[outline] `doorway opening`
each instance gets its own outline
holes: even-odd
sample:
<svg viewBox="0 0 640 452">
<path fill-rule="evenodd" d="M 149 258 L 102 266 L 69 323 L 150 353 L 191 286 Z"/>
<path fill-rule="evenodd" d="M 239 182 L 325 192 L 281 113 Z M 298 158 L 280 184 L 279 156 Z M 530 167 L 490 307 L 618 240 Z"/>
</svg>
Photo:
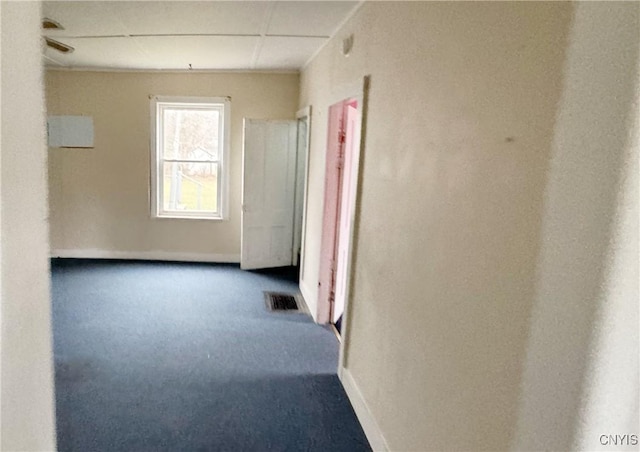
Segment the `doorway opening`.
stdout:
<svg viewBox="0 0 640 452">
<path fill-rule="evenodd" d="M 332 105 L 329 110 L 323 221 L 322 226 L 321 255 L 318 295 L 318 304 L 323 313 L 319 316 L 335 326 L 338 335 L 342 335 L 342 321 L 345 309 L 349 279 L 353 227 L 355 211 L 360 148 L 361 120 L 362 101 L 355 98 L 348 98 Z"/>
<path fill-rule="evenodd" d="M 306 195 L 307 164 L 309 148 L 309 136 L 310 106 L 297 112 L 297 120 L 278 120 L 244 119 L 242 202 L 241 251 L 241 268 L 246 270 L 271 269 L 278 267 L 293 269 L 299 279 L 303 241 L 303 223 Z"/>
</svg>

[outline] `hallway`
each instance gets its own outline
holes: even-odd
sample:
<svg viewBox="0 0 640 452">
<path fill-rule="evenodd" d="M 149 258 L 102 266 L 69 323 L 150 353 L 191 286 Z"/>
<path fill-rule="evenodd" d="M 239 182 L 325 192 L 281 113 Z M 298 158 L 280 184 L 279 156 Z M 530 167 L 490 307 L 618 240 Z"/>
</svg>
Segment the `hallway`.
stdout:
<svg viewBox="0 0 640 452">
<path fill-rule="evenodd" d="M 337 377 L 338 342 L 332 332 L 312 322 L 306 314 L 270 313 L 265 309 L 263 290 L 296 292 L 296 277 L 282 272 L 243 272 L 235 265 L 77 260 L 58 259 L 52 261 L 52 286 L 58 447 L 60 451 L 180 450 L 189 451 L 255 450 L 346 451 L 369 450 L 368 443 Z"/>
</svg>

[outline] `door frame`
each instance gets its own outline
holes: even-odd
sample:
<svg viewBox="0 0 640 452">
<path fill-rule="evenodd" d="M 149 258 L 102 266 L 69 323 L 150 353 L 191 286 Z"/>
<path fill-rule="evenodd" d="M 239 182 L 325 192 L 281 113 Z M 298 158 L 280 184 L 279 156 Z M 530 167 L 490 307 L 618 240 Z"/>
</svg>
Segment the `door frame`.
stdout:
<svg viewBox="0 0 640 452">
<path fill-rule="evenodd" d="M 300 267 L 299 281 L 301 279 L 304 271 L 305 246 L 307 221 L 307 207 L 308 189 L 309 167 L 310 147 L 311 143 L 310 138 L 311 134 L 312 106 L 307 106 L 295 112 L 297 121 L 307 117 L 307 129 L 304 155 L 305 161 L 303 190 L 301 194 L 296 191 L 295 197 L 296 201 L 300 195 L 302 196 L 302 215 L 301 230 L 299 239 L 299 243 L 296 243 L 296 231 L 294 223 L 294 240 L 293 252 L 296 253 L 296 245 L 300 246 L 300 258 L 298 263 Z M 300 149 L 297 149 L 297 159 L 300 159 Z M 295 265 L 296 260 L 294 259 L 292 261 Z M 296 213 L 294 211 L 294 222 Z"/>
<path fill-rule="evenodd" d="M 370 76 L 366 75 L 358 81 L 343 85 L 335 89 L 332 94 L 327 108 L 346 99 L 356 99 L 361 114 L 360 123 L 360 141 L 356 147 L 354 158 L 353 173 L 355 188 L 355 193 L 349 211 L 349 220 L 352 224 L 349 235 L 349 243 L 346 261 L 347 282 L 345 288 L 345 303 L 341 329 L 341 336 L 338 369 L 338 374 L 341 379 L 344 370 L 348 362 L 348 357 L 346 345 L 349 340 L 350 321 L 352 316 L 351 296 L 353 288 L 354 269 L 357 256 L 357 242 L 360 220 L 362 185 L 362 171 L 364 160 L 363 150 L 365 145 L 367 112 L 368 108 Z M 324 210 L 324 198 L 323 200 L 323 212 Z"/>
<path fill-rule="evenodd" d="M 342 209 L 345 150 L 345 111 L 348 103 L 358 103 L 355 99 L 351 97 L 339 101 L 329 106 L 327 116 L 327 137 L 324 164 L 325 171 L 324 176 L 323 203 L 320 242 L 319 268 L 317 292 L 318 307 L 317 318 L 320 323 L 331 324 L 333 319 L 338 259 L 338 250 L 341 227 L 341 213 Z"/>
</svg>

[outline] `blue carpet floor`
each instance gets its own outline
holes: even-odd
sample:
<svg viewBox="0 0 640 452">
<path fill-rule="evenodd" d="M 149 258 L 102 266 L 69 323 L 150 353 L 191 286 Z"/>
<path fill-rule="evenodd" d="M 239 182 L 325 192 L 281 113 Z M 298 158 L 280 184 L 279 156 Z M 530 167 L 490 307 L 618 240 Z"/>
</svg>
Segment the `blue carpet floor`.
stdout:
<svg viewBox="0 0 640 452">
<path fill-rule="evenodd" d="M 303 314 L 271 313 L 265 309 L 263 290 L 296 292 L 297 283 L 286 271 L 246 272 L 233 265 L 163 263 L 53 259 L 52 264 L 53 317 L 58 448 L 63 451 L 363 451 L 371 450 L 336 374 L 338 346 L 335 336 Z"/>
</svg>

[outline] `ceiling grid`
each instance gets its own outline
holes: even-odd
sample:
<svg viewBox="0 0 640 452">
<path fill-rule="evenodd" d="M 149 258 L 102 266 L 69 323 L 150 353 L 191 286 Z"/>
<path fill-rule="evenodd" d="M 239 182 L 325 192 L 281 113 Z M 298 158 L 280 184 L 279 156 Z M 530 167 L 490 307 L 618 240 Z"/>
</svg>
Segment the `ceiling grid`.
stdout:
<svg viewBox="0 0 640 452">
<path fill-rule="evenodd" d="M 329 40 L 343 22 L 361 3 L 355 1 L 118 1 L 44 1 L 43 16 L 62 25 L 63 30 L 45 29 L 43 35 L 74 48 L 74 52 L 62 53 L 45 46 L 43 54 L 46 66 L 74 69 L 141 70 L 209 70 L 299 70 L 312 55 Z"/>
</svg>

